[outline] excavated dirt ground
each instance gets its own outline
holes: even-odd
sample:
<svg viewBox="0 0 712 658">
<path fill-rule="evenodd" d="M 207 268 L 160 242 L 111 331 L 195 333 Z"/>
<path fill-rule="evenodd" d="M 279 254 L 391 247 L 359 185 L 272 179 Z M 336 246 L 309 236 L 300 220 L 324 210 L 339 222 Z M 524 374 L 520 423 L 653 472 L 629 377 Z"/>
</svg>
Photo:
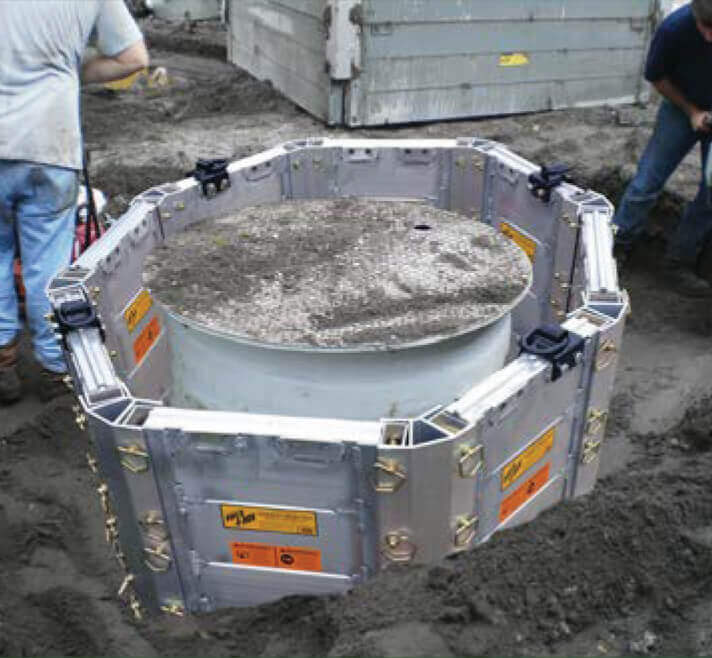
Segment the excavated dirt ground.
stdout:
<svg viewBox="0 0 712 658">
<path fill-rule="evenodd" d="M 143 278 L 158 300 L 175 312 L 215 329 L 272 344 L 306 344 L 322 347 L 393 346 L 454 335 L 483 326 L 506 314 L 531 284 L 531 265 L 524 252 L 497 231 L 462 215 L 419 203 L 348 198 L 303 200 L 257 206 L 196 225 L 170 238 L 147 258 Z"/>
<path fill-rule="evenodd" d="M 709 655 L 712 651 L 712 361 L 711 342 L 712 308 L 683 298 L 659 279 L 658 267 L 665 236 L 679 216 L 681 198 L 691 198 L 698 173 L 698 154 L 684 162 L 657 211 L 651 240 L 640 248 L 622 279 L 632 298 L 633 313 L 627 328 L 601 467 L 603 475 L 592 495 L 553 509 L 528 526 L 506 532 L 474 551 L 429 567 L 393 570 L 341 598 L 293 598 L 265 606 L 183 619 L 168 616 L 136 623 L 115 595 L 121 579 L 104 541 L 103 517 L 92 476 L 83 464 L 89 438 L 75 428 L 69 396 L 45 406 L 38 401 L 39 375 L 25 348 L 23 368 L 27 394 L 22 403 L 0 410 L 0 655 L 268 656 L 379 655 Z M 118 213 L 132 195 L 153 184 L 180 176 L 198 156 L 237 156 L 293 138 L 329 132 L 269 88 L 217 60 L 154 51 L 154 62 L 165 65 L 180 84 L 157 93 L 84 94 L 84 112 L 95 184 L 114 194 L 113 211 Z M 578 110 L 481 121 L 457 122 L 355 133 L 376 136 L 481 136 L 500 140 L 531 160 L 565 160 L 575 165 L 579 184 L 606 192 L 615 202 L 649 134 L 654 114 L 653 106 Z M 220 32 L 200 36 L 219 45 Z M 181 45 L 180 32 L 169 45 Z"/>
</svg>

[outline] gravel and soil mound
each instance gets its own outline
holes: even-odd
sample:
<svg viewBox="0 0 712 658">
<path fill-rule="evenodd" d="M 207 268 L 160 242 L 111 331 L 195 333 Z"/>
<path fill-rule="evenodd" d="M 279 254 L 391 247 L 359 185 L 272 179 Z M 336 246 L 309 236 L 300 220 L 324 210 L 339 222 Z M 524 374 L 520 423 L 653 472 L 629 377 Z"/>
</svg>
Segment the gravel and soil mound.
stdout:
<svg viewBox="0 0 712 658">
<path fill-rule="evenodd" d="M 160 301 L 177 313 L 218 330 L 273 344 L 306 344 L 324 347 L 344 347 L 362 345 L 401 345 L 415 341 L 459 334 L 486 325 L 505 314 L 527 289 L 531 280 L 531 264 L 522 251 L 494 229 L 458 214 L 419 203 L 348 198 L 296 201 L 250 207 L 221 218 L 200 223 L 170 238 L 148 258 L 143 278 Z"/>
</svg>

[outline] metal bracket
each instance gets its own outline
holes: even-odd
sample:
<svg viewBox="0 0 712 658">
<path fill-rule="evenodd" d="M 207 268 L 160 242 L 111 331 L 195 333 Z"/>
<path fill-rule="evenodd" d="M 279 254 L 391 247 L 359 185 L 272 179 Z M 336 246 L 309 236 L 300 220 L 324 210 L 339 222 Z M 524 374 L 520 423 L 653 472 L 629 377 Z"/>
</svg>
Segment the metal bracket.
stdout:
<svg viewBox="0 0 712 658">
<path fill-rule="evenodd" d="M 211 197 L 224 190 L 230 186 L 230 179 L 227 171 L 228 159 L 204 159 L 200 158 L 196 163 L 195 169 L 186 175 L 194 177 L 201 184 L 203 195 L 207 197 Z"/>
<path fill-rule="evenodd" d="M 456 547 L 461 548 L 467 546 L 474 538 L 477 532 L 479 525 L 479 520 L 478 516 L 474 515 L 470 517 L 463 517 L 458 520 L 453 542 Z"/>
<path fill-rule="evenodd" d="M 86 328 L 95 327 L 99 329 L 102 341 L 105 341 L 105 336 L 104 329 L 94 307 L 89 301 L 85 295 L 82 299 L 71 300 L 62 302 L 56 307 L 54 315 L 59 333 L 65 348 L 69 351 L 66 340 L 67 334 L 72 331 L 76 331 Z"/>
<path fill-rule="evenodd" d="M 162 573 L 166 572 L 170 569 L 172 562 L 172 556 L 166 551 L 167 545 L 166 541 L 160 543 L 155 547 L 144 547 L 144 553 L 148 556 L 144 560 L 145 565 L 152 571 L 158 573 Z"/>
<path fill-rule="evenodd" d="M 118 446 L 116 451 L 123 455 L 120 462 L 123 467 L 133 473 L 138 474 L 148 471 L 150 459 L 148 453 L 139 445 L 134 444 L 127 446 Z"/>
<path fill-rule="evenodd" d="M 407 473 L 403 467 L 397 461 L 393 460 L 378 459 L 373 465 L 373 472 L 372 483 L 374 490 L 378 493 L 394 493 L 400 489 L 407 480 Z M 385 481 L 378 476 L 382 474 L 387 478 Z"/>
<path fill-rule="evenodd" d="M 477 444 L 473 446 L 463 445 L 460 446 L 460 456 L 458 462 L 458 473 L 461 478 L 475 478 L 482 470 L 484 466 L 484 446 Z"/>
<path fill-rule="evenodd" d="M 595 370 L 598 372 L 602 371 L 609 367 L 616 360 L 618 349 L 615 343 L 612 339 L 606 339 L 599 347 L 595 361 Z"/>
<path fill-rule="evenodd" d="M 408 563 L 412 561 L 417 551 L 416 545 L 412 542 L 410 536 L 403 532 L 391 532 L 386 534 L 381 552 L 390 561 L 396 563 Z"/>
<path fill-rule="evenodd" d="M 539 173 L 534 173 L 529 176 L 529 188 L 533 195 L 542 201 L 546 203 L 550 202 L 552 190 L 565 182 L 570 182 L 569 178 L 566 174 L 570 171 L 570 167 L 563 164 L 555 164 L 550 166 L 542 165 Z"/>
<path fill-rule="evenodd" d="M 608 412 L 596 409 L 591 409 L 588 414 L 585 429 L 584 431 L 585 435 L 590 437 L 599 434 L 604 430 L 608 417 Z"/>
<path fill-rule="evenodd" d="M 580 360 L 584 349 L 584 338 L 555 324 L 547 324 L 535 329 L 521 339 L 521 352 L 535 355 L 552 362 L 552 381 L 557 380 L 567 369 L 575 367 Z"/>
<path fill-rule="evenodd" d="M 601 439 L 590 439 L 586 441 L 585 440 L 581 457 L 581 464 L 587 465 L 593 462 L 597 457 L 603 442 Z"/>
</svg>

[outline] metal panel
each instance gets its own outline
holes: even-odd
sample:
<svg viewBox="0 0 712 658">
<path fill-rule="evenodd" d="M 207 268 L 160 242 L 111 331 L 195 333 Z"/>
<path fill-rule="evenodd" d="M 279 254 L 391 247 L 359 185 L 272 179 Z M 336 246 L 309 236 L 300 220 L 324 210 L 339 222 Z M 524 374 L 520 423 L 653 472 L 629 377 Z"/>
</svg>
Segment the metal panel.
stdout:
<svg viewBox="0 0 712 658">
<path fill-rule="evenodd" d="M 532 22 L 544 20 L 554 21 L 609 18 L 610 19 L 647 18 L 650 12 L 650 2 L 638 0 L 598 0 L 594 2 L 563 0 L 510 0 L 505 3 L 493 3 L 480 0 L 460 0 L 454 4 L 451 0 L 432 0 L 416 2 L 412 0 L 372 0 L 364 12 L 366 21 L 371 23 L 394 22 L 450 22 L 460 20 L 478 22 L 505 21 L 522 21 L 525 16 Z"/>
<path fill-rule="evenodd" d="M 231 61 L 260 79 L 268 80 L 278 89 L 312 114 L 325 120 L 329 118 L 330 108 L 331 81 L 326 69 L 326 32 L 323 21 L 327 0 L 282 0 L 278 2 L 270 0 L 228 0 L 229 28 L 228 32 L 229 50 Z"/>
<path fill-rule="evenodd" d="M 488 326 L 456 337 L 394 349 L 329 350 L 267 345 L 208 330 L 171 313 L 167 318 L 171 347 L 172 405 L 195 408 L 248 411 L 256 413 L 372 420 L 395 415 L 420 415 L 444 399 L 451 399 L 503 365 L 510 346 L 511 320 L 509 314 Z"/>
<path fill-rule="evenodd" d="M 364 0 L 362 69 L 359 77 L 351 82 L 344 115 L 349 125 L 370 125 L 519 112 L 633 100 L 640 97 L 642 64 L 651 28 L 654 0 L 589 3 L 577 1 L 491 3 L 481 0 L 454 3 L 441 0 L 414 3 L 397 0 Z"/>
<path fill-rule="evenodd" d="M 232 567 L 231 542 L 274 547 L 297 547 L 319 552 L 322 566 L 315 573 L 340 575 L 347 578 L 334 580 L 340 587 L 373 572 L 376 563 L 374 526 L 367 512 L 372 494 L 366 475 L 375 456 L 375 446 L 357 446 L 335 442 L 286 440 L 279 437 L 279 426 L 290 428 L 290 418 L 276 419 L 276 436 L 249 434 L 249 424 L 243 429 L 238 421 L 225 433 L 168 431 L 145 429 L 149 444 L 161 474 L 159 479 L 166 512 L 172 526 L 180 529 L 180 543 L 173 544 L 186 592 L 186 604 L 192 611 L 214 606 L 210 600 L 214 593 L 207 589 L 202 577 L 214 567 Z M 314 537 L 291 532 L 243 530 L 223 527 L 220 505 L 246 505 L 274 510 L 303 510 L 316 515 L 318 532 Z M 303 592 L 302 587 L 283 570 L 269 569 L 267 580 L 280 581 L 280 595 Z M 258 595 L 254 601 L 246 599 L 244 592 L 236 596 L 243 605 L 265 600 Z M 255 574 L 249 570 L 236 572 L 246 577 Z"/>
<path fill-rule="evenodd" d="M 428 562 L 486 539 L 496 530 L 526 522 L 563 497 L 586 494 L 594 484 L 628 301 L 619 288 L 612 252 L 611 205 L 599 195 L 563 183 L 546 203 L 528 190 L 527 177 L 539 168 L 496 144 L 478 140 L 309 140 L 293 142 L 229 165 L 231 187 L 212 198 L 203 197 L 194 181 L 186 180 L 145 192 L 106 236 L 52 282 L 48 292 L 55 310 L 66 300 L 94 300 L 106 325 L 106 345 L 94 325 L 67 331 L 68 358 L 82 407 L 76 421 L 82 427 L 88 416 L 103 481 L 98 490 L 107 513 L 107 536 L 128 571 L 121 590 L 136 615 L 141 612 L 134 587 L 148 606 L 178 613 L 265 602 L 287 594 L 342 592 L 391 562 Z M 332 418 L 326 402 L 320 418 L 163 408 L 157 402 L 132 398 L 127 388 L 157 391 L 171 385 L 165 337 L 147 346 L 140 366 L 127 374 L 126 352 L 135 350 L 134 337 L 150 326 L 153 310 L 128 322 L 124 314 L 140 288 L 140 274 L 146 253 L 164 237 L 197 221 L 253 203 L 287 198 L 355 194 L 426 199 L 438 206 L 456 209 L 500 227 L 509 221 L 509 235 L 535 254 L 538 266 L 533 294 L 512 312 L 520 332 L 569 311 L 564 328 L 585 338 L 583 351 L 555 380 L 550 362 L 524 353 L 474 386 L 481 373 L 455 380 L 440 368 L 432 401 L 439 405 L 419 416 L 363 422 Z M 296 533 L 293 526 L 260 526 L 252 531 L 223 517 L 223 504 L 242 511 L 255 506 L 294 519 L 305 513 L 314 525 Z M 374 372 L 363 388 L 377 401 L 393 394 L 377 387 L 384 377 L 366 364 Z M 214 375 L 201 386 L 228 388 Z M 264 563 L 249 558 L 251 551 L 264 551 Z M 273 411 L 284 414 L 285 406 L 276 395 Z M 224 358 L 219 358 L 213 371 L 224 371 Z M 317 374 L 313 387 L 323 386 L 324 375 Z M 443 389 L 443 380 L 464 390 Z M 179 379 L 196 378 L 189 369 Z"/>
</svg>

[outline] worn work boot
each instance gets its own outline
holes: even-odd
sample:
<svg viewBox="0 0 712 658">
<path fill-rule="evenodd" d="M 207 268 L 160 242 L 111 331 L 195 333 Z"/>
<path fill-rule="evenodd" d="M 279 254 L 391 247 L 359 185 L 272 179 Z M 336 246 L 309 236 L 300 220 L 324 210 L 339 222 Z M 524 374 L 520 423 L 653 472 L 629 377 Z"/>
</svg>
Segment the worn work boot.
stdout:
<svg viewBox="0 0 712 658">
<path fill-rule="evenodd" d="M 688 267 L 679 263 L 667 261 L 664 265 L 664 271 L 665 277 L 669 284 L 685 297 L 700 298 L 712 297 L 712 286 L 704 279 L 700 277 Z"/>
<path fill-rule="evenodd" d="M 52 372 L 46 369 L 42 369 L 41 376 L 41 386 L 38 392 L 38 396 L 42 402 L 48 402 L 63 395 L 67 395 L 71 392 L 64 381 L 67 375 L 67 372 L 59 373 Z"/>
<path fill-rule="evenodd" d="M 4 346 L 0 347 L 0 404 L 10 404 L 15 402 L 20 399 L 22 392 L 21 383 L 18 375 L 17 366 L 18 340 L 16 339 Z"/>
</svg>

